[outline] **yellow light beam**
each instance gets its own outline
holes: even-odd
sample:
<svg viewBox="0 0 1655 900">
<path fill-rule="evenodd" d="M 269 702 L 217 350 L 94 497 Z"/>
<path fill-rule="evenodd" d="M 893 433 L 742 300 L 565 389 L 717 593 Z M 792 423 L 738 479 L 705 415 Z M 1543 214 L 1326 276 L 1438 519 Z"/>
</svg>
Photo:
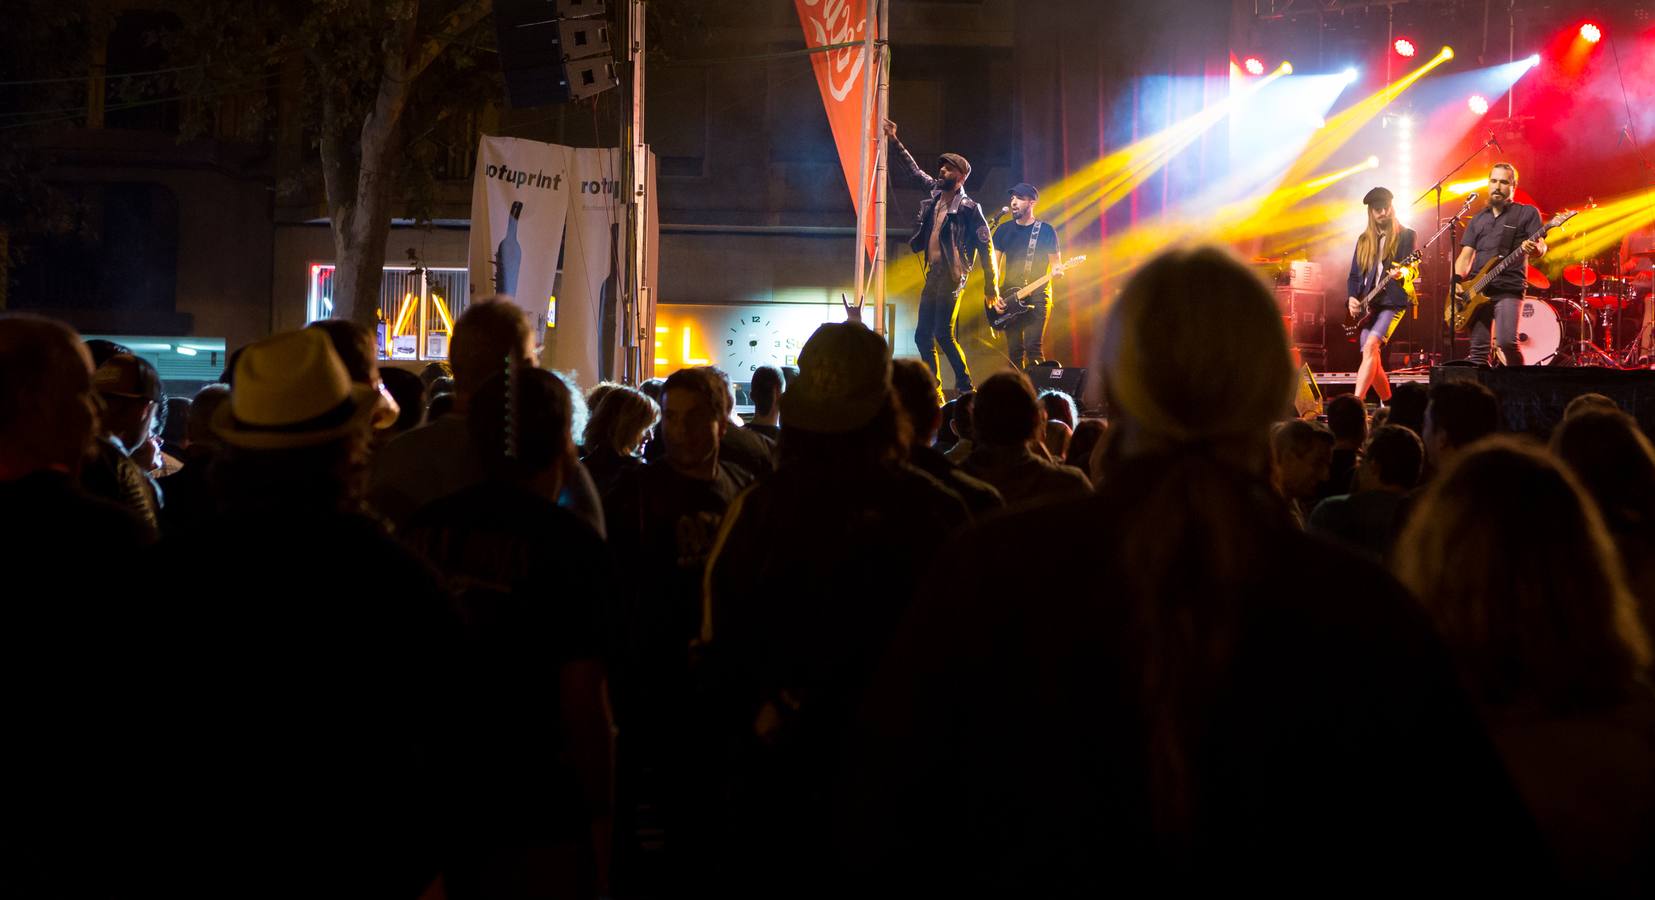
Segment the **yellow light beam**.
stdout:
<svg viewBox="0 0 1655 900">
<path fill-rule="evenodd" d="M 1585 209 L 1549 237 L 1549 252 L 1539 265 L 1542 270 L 1555 274 L 1566 265 L 1618 247 L 1625 235 L 1655 222 L 1655 189 L 1619 198 Z"/>
<path fill-rule="evenodd" d="M 1173 156 L 1226 116 L 1239 104 L 1248 100 L 1270 84 L 1291 72 L 1291 67 L 1284 64 L 1274 71 L 1221 101 L 1142 139 L 1102 157 L 1056 183 L 1043 192 L 1043 206 L 1054 213 L 1085 191 L 1089 197 L 1079 205 L 1085 206 L 1131 179 L 1135 173 L 1145 176 Z"/>
<path fill-rule="evenodd" d="M 1406 90 L 1434 69 L 1453 58 L 1452 48 L 1444 47 L 1441 52 L 1397 81 L 1379 90 L 1327 120 L 1325 126 L 1318 130 L 1283 177 L 1280 183 L 1291 184 L 1307 180 L 1312 170 L 1324 162 L 1329 156 L 1356 136 L 1361 129 Z"/>
</svg>

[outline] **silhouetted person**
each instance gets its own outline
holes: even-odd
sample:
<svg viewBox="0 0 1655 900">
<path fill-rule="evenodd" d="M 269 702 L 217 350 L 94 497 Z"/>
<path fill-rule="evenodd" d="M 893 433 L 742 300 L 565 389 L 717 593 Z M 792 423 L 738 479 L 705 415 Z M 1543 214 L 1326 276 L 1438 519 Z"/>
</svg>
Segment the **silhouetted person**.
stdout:
<svg viewBox="0 0 1655 900">
<path fill-rule="evenodd" d="M 1040 441 L 1044 417 L 1031 384 L 1023 373 L 1013 372 L 993 375 L 978 389 L 972 415 L 976 444 L 961 467 L 967 474 L 993 485 L 1010 506 L 1071 499 L 1091 492 L 1091 483 L 1083 472 L 1036 454 L 1032 448 Z"/>
<path fill-rule="evenodd" d="M 852 880 L 892 896 L 1063 896 L 1232 892 L 1256 884 L 1281 895 L 1320 893 L 1361 871 L 1362 891 L 1408 891 L 1426 879 L 1437 889 L 1544 890 L 1543 849 L 1441 647 L 1411 599 L 1380 568 L 1299 533 L 1269 484 L 1269 427 L 1293 396 L 1296 381 L 1275 299 L 1255 274 L 1221 250 L 1167 252 L 1140 267 L 1108 309 L 1098 360 L 1111 411 L 1110 466 L 1099 495 L 1005 516 L 968 530 L 944 550 L 945 569 L 923 590 L 870 689 L 868 728 L 846 796 L 844 843 Z M 1040 559 L 1084 559 L 1085 566 L 1047 567 L 1032 585 L 1029 565 L 989 554 L 1011 537 L 1036 539 Z"/>
<path fill-rule="evenodd" d="M 941 423 L 941 409 L 938 405 L 939 393 L 935 377 L 924 364 L 916 360 L 900 359 L 892 361 L 892 384 L 901 409 L 908 419 L 913 436 L 907 460 L 910 464 L 933 477 L 960 496 L 975 516 L 1005 506 L 999 492 L 992 485 L 966 474 L 933 446 Z"/>
<path fill-rule="evenodd" d="M 1374 430 L 1355 473 L 1352 493 L 1331 496 L 1316 505 L 1308 519 L 1307 530 L 1334 538 L 1378 561 L 1386 558 L 1403 524 L 1408 494 L 1419 482 L 1423 469 L 1423 445 L 1418 436 L 1400 426 L 1387 425 Z"/>
<path fill-rule="evenodd" d="M 223 511 L 187 534 L 165 538 L 154 561 L 155 571 L 186 571 L 207 590 L 172 592 L 149 609 L 157 636 L 146 669 L 133 673 L 146 683 L 157 770 L 150 777 L 158 802 L 170 811 L 165 823 L 130 835 L 166 874 L 169 895 L 242 893 L 253 872 L 263 893 L 417 894 L 435 873 L 440 832 L 432 823 L 445 821 L 440 742 L 457 636 L 447 602 L 430 571 L 362 511 L 361 492 L 373 418 L 381 406 L 376 388 L 353 380 L 325 334 L 309 327 L 250 344 L 238 359 L 233 391 L 211 419 L 225 456 L 212 470 Z"/>
<path fill-rule="evenodd" d="M 885 340 L 858 322 L 822 324 L 799 352 L 799 373 L 782 397 L 782 466 L 733 504 L 707 571 L 707 609 L 701 634 L 705 657 L 716 671 L 724 747 L 731 747 L 729 837 L 723 844 L 731 895 L 760 897 L 840 896 L 830 882 L 838 867 L 831 850 L 831 812 L 847 738 L 871 674 L 933 553 L 968 513 L 959 497 L 906 464 L 908 430 L 891 389 L 890 356 Z"/>
<path fill-rule="evenodd" d="M 778 441 L 780 436 L 779 417 L 779 400 L 783 390 L 784 382 L 781 372 L 773 366 L 760 366 L 752 373 L 749 390 L 755 410 L 753 419 L 747 423 L 746 427 L 773 441 Z"/>
<path fill-rule="evenodd" d="M 1500 414 L 1497 398 L 1488 387 L 1474 382 L 1449 382 L 1432 387 L 1424 418 L 1424 430 L 1421 434 L 1429 463 L 1438 469 L 1444 468 L 1459 451 L 1499 430 Z"/>
<path fill-rule="evenodd" d="M 443 727 L 451 732 L 455 811 L 449 830 L 454 849 L 445 870 L 445 886 L 451 898 L 521 896 L 527 885 L 537 885 L 550 897 L 604 897 L 610 846 L 613 738 L 605 685 L 606 622 L 617 591 L 617 576 L 603 543 L 580 518 L 556 505 L 565 480 L 578 465 L 570 436 L 573 396 L 559 376 L 525 367 L 508 386 L 507 374 L 496 375 L 470 398 L 467 427 L 487 471 L 484 481 L 426 505 L 409 519 L 404 540 L 438 570 L 449 590 L 465 636 L 457 671 L 455 714 Z"/>
<path fill-rule="evenodd" d="M 1655 891 L 1655 695 L 1648 678 L 1651 659 L 1649 637 L 1640 624 L 1619 557 L 1594 504 L 1572 475 L 1539 448 L 1514 437 L 1495 437 L 1466 448 L 1448 464 L 1420 499 L 1397 546 L 1395 570 L 1430 616 L 1454 658 L 1460 678 L 1479 707 L 1512 776 L 1547 839 L 1566 884 L 1553 895 L 1646 897 Z M 1535 520 L 1548 524 L 1545 552 L 1526 550 Z"/>
</svg>

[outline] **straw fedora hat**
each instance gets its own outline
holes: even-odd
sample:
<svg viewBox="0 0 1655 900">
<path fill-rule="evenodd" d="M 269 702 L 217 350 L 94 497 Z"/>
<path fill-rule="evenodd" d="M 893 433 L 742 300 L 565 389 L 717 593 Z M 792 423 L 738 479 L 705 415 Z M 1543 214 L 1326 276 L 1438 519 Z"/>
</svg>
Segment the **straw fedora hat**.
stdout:
<svg viewBox="0 0 1655 900">
<path fill-rule="evenodd" d="M 215 411 L 211 427 L 227 444 L 250 449 L 289 449 L 323 444 L 366 428 L 377 406 L 378 393 L 372 386 L 353 383 L 326 334 L 312 328 L 283 333 L 246 347 L 237 360 L 230 400 Z"/>
</svg>

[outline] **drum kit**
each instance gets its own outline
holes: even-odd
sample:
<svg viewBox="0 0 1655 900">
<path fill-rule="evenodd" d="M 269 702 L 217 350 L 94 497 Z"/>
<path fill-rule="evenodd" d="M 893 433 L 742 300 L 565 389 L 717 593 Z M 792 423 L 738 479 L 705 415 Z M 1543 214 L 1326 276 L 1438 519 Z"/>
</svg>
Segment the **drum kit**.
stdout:
<svg viewBox="0 0 1655 900">
<path fill-rule="evenodd" d="M 1528 266 L 1526 278 L 1531 291 L 1520 307 L 1518 344 L 1526 364 L 1535 365 L 1649 368 L 1655 360 L 1655 305 L 1648 262 L 1655 262 L 1655 251 L 1632 254 L 1638 270 L 1620 271 L 1614 252 L 1603 258 L 1579 260 L 1564 267 L 1561 282 L 1556 285 L 1534 266 Z"/>
</svg>

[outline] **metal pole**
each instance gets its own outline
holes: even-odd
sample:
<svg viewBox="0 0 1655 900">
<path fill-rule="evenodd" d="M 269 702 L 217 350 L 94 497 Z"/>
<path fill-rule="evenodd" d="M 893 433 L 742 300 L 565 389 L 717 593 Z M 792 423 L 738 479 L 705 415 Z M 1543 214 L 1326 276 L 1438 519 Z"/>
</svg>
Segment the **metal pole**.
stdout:
<svg viewBox="0 0 1655 900">
<path fill-rule="evenodd" d="M 875 164 L 876 194 L 874 207 L 875 247 L 874 278 L 876 332 L 888 338 L 886 326 L 886 278 L 888 190 L 888 144 L 881 132 Z M 889 0 L 877 0 L 879 11 L 878 44 L 877 128 L 882 130 L 884 122 L 889 115 L 890 45 L 888 34 Z"/>
<path fill-rule="evenodd" d="M 629 57 L 632 71 L 629 120 L 625 128 L 626 166 L 630 193 L 626 203 L 626 271 L 620 281 L 623 290 L 624 316 L 624 358 L 622 381 L 634 385 L 641 383 L 643 371 L 642 347 L 650 346 L 644 333 L 646 322 L 643 305 L 648 295 L 647 275 L 645 271 L 647 229 L 646 224 L 647 197 L 646 192 L 647 151 L 644 136 L 646 65 L 644 0 L 628 0 L 627 33 Z"/>
<path fill-rule="evenodd" d="M 863 82 L 862 101 L 860 117 L 858 189 L 855 204 L 857 219 L 857 235 L 855 243 L 854 295 L 858 316 L 865 300 L 866 240 L 868 233 L 868 221 L 871 213 L 868 190 L 870 181 L 868 145 L 872 138 L 871 115 L 875 108 L 874 99 L 875 29 L 872 19 L 865 11 L 863 52 L 861 75 Z"/>
</svg>

